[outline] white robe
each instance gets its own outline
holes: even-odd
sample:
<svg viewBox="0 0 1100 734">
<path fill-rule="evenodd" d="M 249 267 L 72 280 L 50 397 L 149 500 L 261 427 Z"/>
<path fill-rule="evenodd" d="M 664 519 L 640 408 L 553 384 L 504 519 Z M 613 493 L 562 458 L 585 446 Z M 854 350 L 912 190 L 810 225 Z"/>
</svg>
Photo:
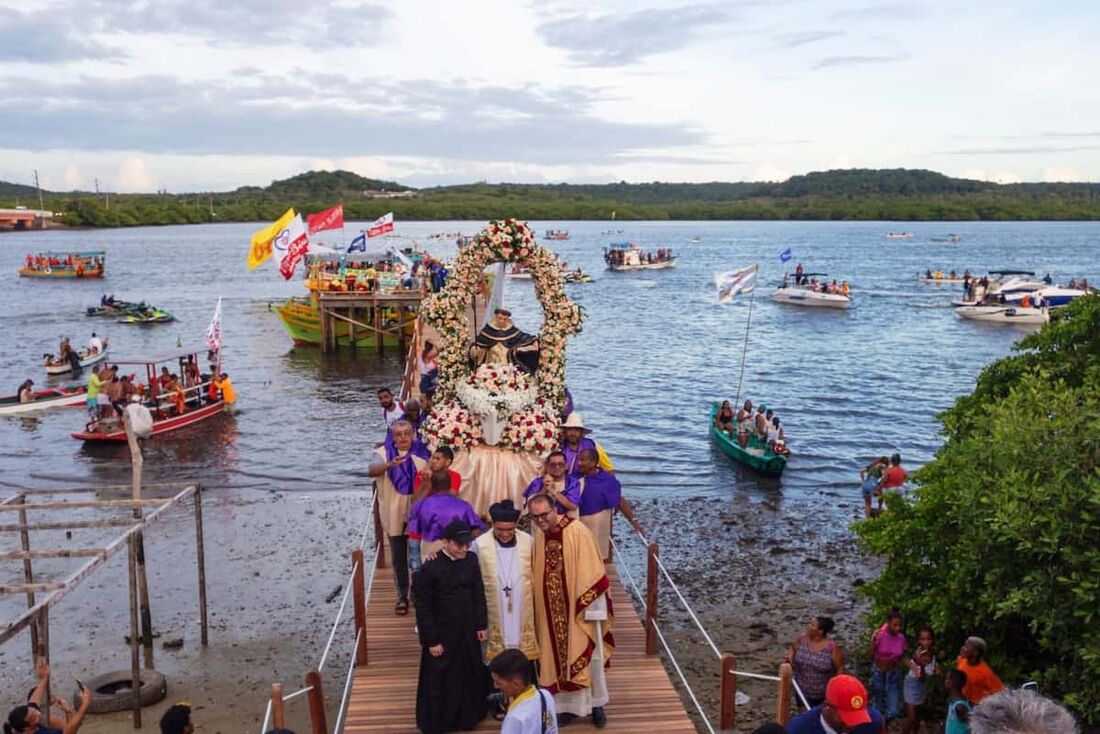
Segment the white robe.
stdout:
<svg viewBox="0 0 1100 734">
<path fill-rule="evenodd" d="M 473 549 L 477 555 L 487 599 L 489 625 L 485 653 L 486 660 L 490 660 L 504 649 L 511 648 L 519 649 L 530 659 L 538 658 L 539 650 L 534 627 L 532 572 L 532 548 L 533 540 L 529 534 L 517 530 L 515 546 L 508 548 L 500 546 L 492 532 L 485 533 L 476 539 Z M 511 589 L 512 610 L 508 610 L 509 595 L 502 590 L 506 587 Z"/>
<path fill-rule="evenodd" d="M 607 686 L 602 644 L 596 645 L 589 666 L 591 686 L 577 691 L 571 692 L 560 691 L 554 696 L 557 712 L 573 714 L 579 717 L 590 716 L 593 708 L 605 706 L 609 701 L 609 692 Z M 606 615 L 606 595 L 601 595 L 591 606 L 585 618 L 595 618 L 601 614 Z M 597 624 L 598 635 L 602 636 L 602 630 L 598 621 Z"/>
</svg>

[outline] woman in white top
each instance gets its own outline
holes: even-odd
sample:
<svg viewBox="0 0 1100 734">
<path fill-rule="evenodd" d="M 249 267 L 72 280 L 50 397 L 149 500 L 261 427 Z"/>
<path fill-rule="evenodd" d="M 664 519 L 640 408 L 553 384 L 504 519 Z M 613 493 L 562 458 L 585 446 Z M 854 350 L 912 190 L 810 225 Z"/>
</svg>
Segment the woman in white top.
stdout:
<svg viewBox="0 0 1100 734">
<path fill-rule="evenodd" d="M 736 418 L 738 434 L 737 439 L 739 444 L 742 448 L 746 447 L 754 425 L 754 420 L 753 405 L 751 400 L 746 400 L 742 406 L 744 407 L 737 412 Z"/>
</svg>

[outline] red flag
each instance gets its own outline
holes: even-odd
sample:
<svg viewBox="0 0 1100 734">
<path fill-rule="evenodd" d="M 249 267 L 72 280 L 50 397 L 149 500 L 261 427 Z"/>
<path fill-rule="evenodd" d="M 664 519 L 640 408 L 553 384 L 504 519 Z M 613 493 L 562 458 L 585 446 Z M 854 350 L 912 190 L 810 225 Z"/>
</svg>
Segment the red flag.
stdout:
<svg viewBox="0 0 1100 734">
<path fill-rule="evenodd" d="M 342 203 L 321 212 L 307 215 L 308 234 L 314 234 L 321 231 L 344 228 L 344 207 Z"/>
<path fill-rule="evenodd" d="M 372 238 L 393 231 L 394 227 L 394 214 L 390 212 L 375 220 L 367 232 L 367 237 Z"/>
<path fill-rule="evenodd" d="M 308 251 L 308 239 L 303 235 L 290 244 L 285 255 L 280 263 L 280 271 L 286 280 L 290 280 L 293 276 L 298 263 Z"/>
</svg>

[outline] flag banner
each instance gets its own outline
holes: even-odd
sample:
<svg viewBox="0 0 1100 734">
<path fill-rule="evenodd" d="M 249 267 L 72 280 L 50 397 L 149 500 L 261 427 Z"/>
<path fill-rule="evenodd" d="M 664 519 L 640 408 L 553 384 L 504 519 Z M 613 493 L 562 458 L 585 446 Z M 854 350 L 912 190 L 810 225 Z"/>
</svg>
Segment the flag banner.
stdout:
<svg viewBox="0 0 1100 734">
<path fill-rule="evenodd" d="M 317 213 L 307 215 L 308 234 L 315 234 L 319 232 L 327 230 L 340 229 L 344 227 L 344 206 L 342 203 L 338 205 Z"/>
<path fill-rule="evenodd" d="M 406 272 L 411 272 L 413 267 L 413 263 L 398 247 L 391 247 L 390 252 L 403 263 L 406 269 Z"/>
<path fill-rule="evenodd" d="M 288 226 L 295 216 L 294 208 L 290 208 L 274 223 L 258 231 L 252 236 L 250 249 L 248 255 L 247 263 L 250 270 L 254 269 L 271 257 L 273 253 L 273 242 L 276 236 Z"/>
<path fill-rule="evenodd" d="M 375 220 L 367 231 L 367 237 L 372 238 L 393 231 L 394 227 L 394 214 L 390 212 Z"/>
<path fill-rule="evenodd" d="M 351 253 L 357 251 L 366 252 L 366 233 L 361 233 L 354 238 L 348 246 L 346 252 Z"/>
<path fill-rule="evenodd" d="M 751 293 L 754 288 L 758 269 L 758 265 L 754 265 L 728 272 L 715 274 L 715 281 L 718 291 L 718 302 L 730 302 L 738 293 Z"/>
<path fill-rule="evenodd" d="M 204 336 L 205 342 L 209 349 L 213 351 L 220 351 L 221 343 L 221 328 L 222 300 L 219 296 L 212 319 L 205 332 Z"/>
<path fill-rule="evenodd" d="M 785 262 L 789 261 L 792 257 L 792 251 L 789 247 L 779 254 L 779 258 L 781 262 Z"/>
<path fill-rule="evenodd" d="M 282 257 L 279 269 L 285 279 L 289 280 L 293 275 L 298 263 L 309 250 L 308 234 L 305 223 L 299 214 L 291 220 L 290 224 L 277 235 L 274 240 L 274 249 L 282 253 Z"/>
</svg>

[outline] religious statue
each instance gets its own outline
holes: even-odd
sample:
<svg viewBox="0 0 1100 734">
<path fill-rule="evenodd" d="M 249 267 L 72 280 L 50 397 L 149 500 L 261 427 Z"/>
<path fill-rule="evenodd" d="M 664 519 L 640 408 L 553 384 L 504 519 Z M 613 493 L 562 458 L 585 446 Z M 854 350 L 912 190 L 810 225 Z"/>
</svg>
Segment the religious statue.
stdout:
<svg viewBox="0 0 1100 734">
<path fill-rule="evenodd" d="M 530 374 L 536 374 L 539 362 L 539 338 L 519 330 L 513 323 L 510 311 L 498 307 L 494 312 L 492 319 L 484 325 L 477 335 L 469 351 L 469 357 L 474 368 L 486 363 L 511 364 Z"/>
</svg>

